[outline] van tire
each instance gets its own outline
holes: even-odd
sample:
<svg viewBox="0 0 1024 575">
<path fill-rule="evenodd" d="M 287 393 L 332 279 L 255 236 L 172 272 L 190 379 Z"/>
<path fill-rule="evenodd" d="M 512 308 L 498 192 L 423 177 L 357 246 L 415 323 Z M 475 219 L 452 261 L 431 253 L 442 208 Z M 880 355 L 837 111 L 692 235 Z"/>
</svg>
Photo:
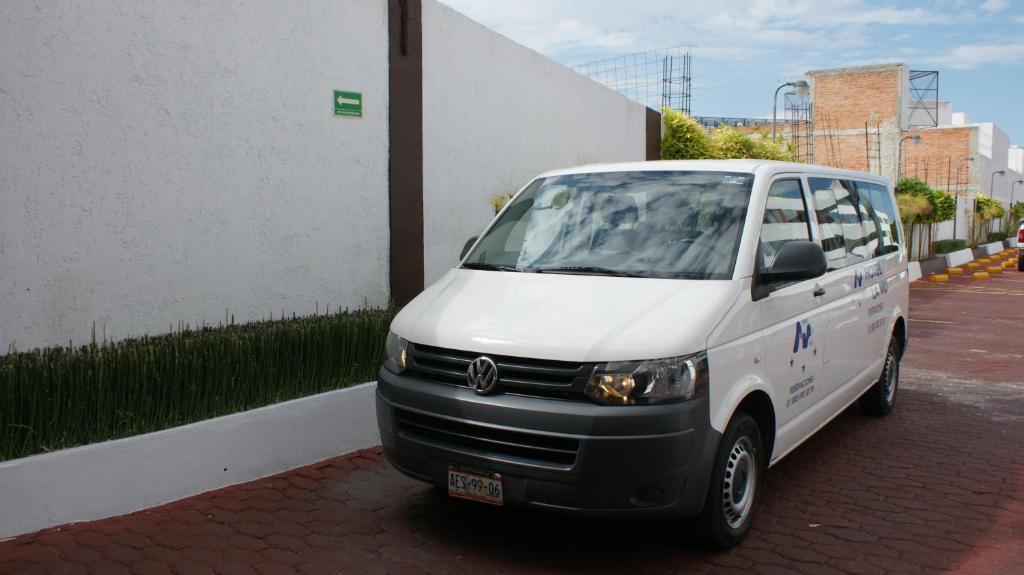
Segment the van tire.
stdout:
<svg viewBox="0 0 1024 575">
<path fill-rule="evenodd" d="M 728 549 L 739 545 L 747 535 L 760 502 L 767 464 L 767 455 L 764 450 L 759 428 L 755 420 L 745 412 L 738 412 L 731 420 L 719 444 L 704 506 L 693 528 L 692 537 L 705 546 L 721 549 Z M 737 479 L 744 482 L 740 493 L 729 484 Z M 745 496 L 751 496 L 749 504 L 737 504 L 746 501 Z"/>
<path fill-rule="evenodd" d="M 899 379 L 901 352 L 900 345 L 895 335 L 890 341 L 879 380 L 860 398 L 859 403 L 862 410 L 871 415 L 878 416 L 884 416 L 891 412 L 895 404 L 899 386 Z"/>
<path fill-rule="evenodd" d="M 1024 254 L 1018 254 L 1018 258 L 1017 267 L 1018 271 L 1023 272 L 1024 272 Z"/>
</svg>

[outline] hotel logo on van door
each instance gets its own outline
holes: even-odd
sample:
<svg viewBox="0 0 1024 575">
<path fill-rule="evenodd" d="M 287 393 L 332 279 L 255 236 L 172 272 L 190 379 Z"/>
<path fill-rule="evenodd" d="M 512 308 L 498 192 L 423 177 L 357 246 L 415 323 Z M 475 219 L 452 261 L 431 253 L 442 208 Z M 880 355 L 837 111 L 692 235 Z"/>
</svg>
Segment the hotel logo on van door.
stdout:
<svg viewBox="0 0 1024 575">
<path fill-rule="evenodd" d="M 805 321 L 803 322 L 798 321 L 796 324 L 796 328 L 793 349 L 794 354 L 798 352 L 799 350 L 807 348 L 811 341 L 812 333 L 812 327 L 810 323 Z"/>
<path fill-rule="evenodd" d="M 498 370 L 496 365 L 493 360 L 485 356 L 481 356 L 474 360 L 469 366 L 467 370 L 467 379 L 469 386 L 475 390 L 478 394 L 485 395 L 491 393 L 496 387 L 498 380 Z"/>
<path fill-rule="evenodd" d="M 786 402 L 786 407 L 791 408 L 814 393 L 815 389 L 814 380 L 814 374 L 806 375 L 806 362 L 800 365 L 801 380 L 789 387 L 789 396 Z M 794 367 L 796 356 L 810 347 L 812 351 L 812 355 L 816 356 L 817 350 L 812 340 L 813 330 L 811 323 L 805 320 L 796 322 L 793 349 L 794 356 L 789 361 L 790 368 Z"/>
<path fill-rule="evenodd" d="M 854 275 L 854 289 L 859 288 L 863 286 L 865 279 L 871 280 L 881 276 L 883 272 L 881 265 L 878 261 L 863 268 L 863 273 L 859 270 L 855 270 Z"/>
</svg>

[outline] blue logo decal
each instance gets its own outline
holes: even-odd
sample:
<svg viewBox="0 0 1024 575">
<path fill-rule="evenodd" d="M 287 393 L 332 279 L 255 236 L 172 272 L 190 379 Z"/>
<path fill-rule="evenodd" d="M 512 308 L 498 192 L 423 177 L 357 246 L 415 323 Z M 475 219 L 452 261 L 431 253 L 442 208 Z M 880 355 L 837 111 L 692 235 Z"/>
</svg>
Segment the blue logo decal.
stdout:
<svg viewBox="0 0 1024 575">
<path fill-rule="evenodd" d="M 796 322 L 795 335 L 793 350 L 793 354 L 797 352 L 801 349 L 806 349 L 810 342 L 812 335 L 812 326 L 808 323 L 806 323 L 806 327 L 803 322 Z"/>
<path fill-rule="evenodd" d="M 864 275 L 858 271 L 855 271 L 854 280 L 854 288 L 860 288 L 863 284 L 864 279 Z"/>
</svg>

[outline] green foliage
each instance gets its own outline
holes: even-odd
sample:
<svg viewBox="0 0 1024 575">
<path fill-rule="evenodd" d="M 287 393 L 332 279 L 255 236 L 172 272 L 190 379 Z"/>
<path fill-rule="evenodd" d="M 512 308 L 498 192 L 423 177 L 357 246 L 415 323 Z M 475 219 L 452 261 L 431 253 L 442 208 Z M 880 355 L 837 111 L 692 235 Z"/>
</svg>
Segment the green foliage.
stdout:
<svg viewBox="0 0 1024 575">
<path fill-rule="evenodd" d="M 910 225 L 931 212 L 932 206 L 927 197 L 909 194 L 901 194 L 897 193 L 897 202 L 901 217 L 905 225 Z"/>
<path fill-rule="evenodd" d="M 975 198 L 975 210 L 977 215 L 984 221 L 989 221 L 1003 217 L 1006 213 L 1006 209 L 999 200 L 980 195 Z"/>
<path fill-rule="evenodd" d="M 730 127 L 721 128 L 709 133 L 695 120 L 678 111 L 665 109 L 662 113 L 665 126 L 665 133 L 662 143 L 662 159 L 763 159 L 785 161 L 794 161 L 793 153 L 788 143 L 782 140 L 774 143 L 764 131 L 751 134 L 746 134 Z"/>
<path fill-rule="evenodd" d="M 931 189 L 926 182 L 916 178 L 901 178 L 897 184 L 895 192 L 897 194 L 906 194 L 918 196 L 926 196 Z"/>
<path fill-rule="evenodd" d="M 960 239 L 946 239 L 934 242 L 933 246 L 935 254 L 947 254 L 967 248 L 967 244 L 966 240 Z"/>
<path fill-rule="evenodd" d="M 717 159 L 731 159 L 750 158 L 754 157 L 755 147 L 753 140 L 745 134 L 729 127 L 723 127 L 712 132 L 710 136 L 713 157 Z"/>
<path fill-rule="evenodd" d="M 662 109 L 662 119 L 665 127 L 660 156 L 664 159 L 705 159 L 714 157 L 707 133 L 697 121 L 678 111 L 667 109 Z"/>
<path fill-rule="evenodd" d="M 931 240 L 934 224 L 952 219 L 956 212 L 956 197 L 945 191 L 931 188 L 926 182 L 915 178 L 901 178 L 897 184 L 895 192 L 906 238 L 908 238 L 910 254 L 914 257 L 923 258 L 930 257 L 930 253 L 925 253 L 925 249 L 933 246 Z"/>
<path fill-rule="evenodd" d="M 754 153 L 751 157 L 770 160 L 787 161 L 795 161 L 794 148 L 791 142 L 780 138 L 774 143 L 766 132 L 758 132 L 752 140 L 754 145 Z"/>
<path fill-rule="evenodd" d="M 1010 210 L 1010 218 L 1015 229 L 1018 227 L 1018 222 L 1022 219 L 1024 219 L 1024 202 L 1015 202 Z"/>
<path fill-rule="evenodd" d="M 988 232 L 987 237 L 988 242 L 992 243 L 995 242 L 1001 242 L 1008 236 L 1002 232 Z"/>
<path fill-rule="evenodd" d="M 950 220 L 955 216 L 956 206 L 956 197 L 946 191 L 931 188 L 924 181 L 914 178 L 901 178 L 898 183 L 896 189 L 897 199 L 900 205 L 901 216 L 906 224 L 934 224 Z"/>
<path fill-rule="evenodd" d="M 389 310 L 366 310 L 198 329 L 184 328 L 177 333 L 126 340 L 116 343 L 96 342 L 81 348 L 57 347 L 24 352 L 13 351 L 0 357 L 0 460 L 159 430 L 373 380 L 383 357 L 385 340 L 394 312 Z"/>
<path fill-rule="evenodd" d="M 929 200 L 933 207 L 932 211 L 926 223 L 938 223 L 950 220 L 954 218 L 956 214 L 956 200 L 955 196 L 943 190 L 936 189 L 932 189 Z"/>
</svg>

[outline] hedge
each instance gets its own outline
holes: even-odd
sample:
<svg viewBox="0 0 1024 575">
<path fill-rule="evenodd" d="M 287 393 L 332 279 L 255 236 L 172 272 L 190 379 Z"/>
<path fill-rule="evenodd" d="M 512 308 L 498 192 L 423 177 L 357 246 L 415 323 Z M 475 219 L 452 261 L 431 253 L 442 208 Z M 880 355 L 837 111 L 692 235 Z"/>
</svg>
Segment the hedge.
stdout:
<svg viewBox="0 0 1024 575">
<path fill-rule="evenodd" d="M 0 357 L 0 461 L 48 451 L 159 430 L 373 380 L 383 357 L 385 340 L 394 311 L 374 309 L 197 329 L 183 328 L 171 334 L 109 342 L 96 342 L 84 347 L 55 347 L 25 352 L 13 351 Z"/>
</svg>

